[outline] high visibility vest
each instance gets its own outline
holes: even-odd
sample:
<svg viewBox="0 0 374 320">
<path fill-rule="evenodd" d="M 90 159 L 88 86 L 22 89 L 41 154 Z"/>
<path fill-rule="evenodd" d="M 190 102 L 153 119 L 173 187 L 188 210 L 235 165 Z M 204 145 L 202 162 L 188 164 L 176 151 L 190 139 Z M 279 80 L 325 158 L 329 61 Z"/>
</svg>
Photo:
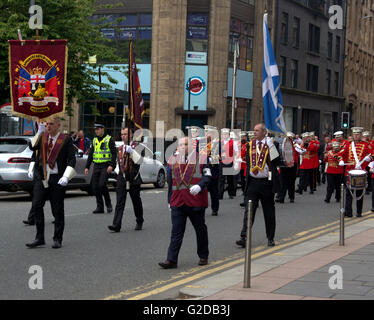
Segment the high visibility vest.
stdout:
<svg viewBox="0 0 374 320">
<path fill-rule="evenodd" d="M 111 138 L 111 136 L 107 135 L 104 139 L 100 141 L 96 138 L 93 139 L 94 152 L 93 153 L 93 162 L 96 163 L 103 163 L 111 161 L 112 157 L 112 155 L 111 151 L 109 147 L 109 142 Z M 101 145 L 104 144 L 103 146 Z"/>
</svg>

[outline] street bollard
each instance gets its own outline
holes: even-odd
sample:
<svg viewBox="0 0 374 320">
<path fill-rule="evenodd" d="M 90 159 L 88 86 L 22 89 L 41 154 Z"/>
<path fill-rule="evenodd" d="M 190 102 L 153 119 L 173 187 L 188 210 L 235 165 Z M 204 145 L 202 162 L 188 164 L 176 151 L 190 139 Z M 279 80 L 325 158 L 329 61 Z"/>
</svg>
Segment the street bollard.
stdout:
<svg viewBox="0 0 374 320">
<path fill-rule="evenodd" d="M 248 200 L 248 209 L 249 211 L 247 225 L 247 229 L 246 248 L 245 260 L 244 281 L 244 288 L 250 288 L 251 268 L 251 243 L 252 229 L 251 231 L 253 212 L 253 204 L 252 200 Z"/>
<path fill-rule="evenodd" d="M 345 208 L 345 190 L 343 182 L 341 185 L 341 190 L 340 209 L 340 237 L 339 244 L 340 246 L 344 246 L 344 237 L 345 239 L 344 230 L 345 226 L 344 226 Z"/>
</svg>

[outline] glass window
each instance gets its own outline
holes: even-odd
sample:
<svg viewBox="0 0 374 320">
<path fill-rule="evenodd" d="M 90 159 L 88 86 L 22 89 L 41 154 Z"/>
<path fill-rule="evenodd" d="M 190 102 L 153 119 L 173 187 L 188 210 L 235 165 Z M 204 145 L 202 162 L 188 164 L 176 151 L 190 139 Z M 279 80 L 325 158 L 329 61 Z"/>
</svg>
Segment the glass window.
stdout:
<svg viewBox="0 0 374 320">
<path fill-rule="evenodd" d="M 300 36 L 300 19 L 296 17 L 294 17 L 293 24 L 293 47 L 298 48 L 299 48 Z"/>
<path fill-rule="evenodd" d="M 151 27 L 152 23 L 152 14 L 140 14 L 140 23 L 138 24 L 143 25 L 150 25 Z"/>
<path fill-rule="evenodd" d="M 328 58 L 332 58 L 332 52 L 333 38 L 333 34 L 329 32 L 328 33 L 328 41 L 327 45 L 328 49 L 327 56 Z"/>
<path fill-rule="evenodd" d="M 298 61 L 296 60 L 291 60 L 291 87 L 293 88 L 297 88 L 298 84 Z"/>
<path fill-rule="evenodd" d="M 284 12 L 282 12 L 281 21 L 281 42 L 286 43 L 288 42 L 288 14 Z"/>
<path fill-rule="evenodd" d="M 187 25 L 199 25 L 206 26 L 209 24 L 208 21 L 208 16 L 210 16 L 206 13 L 188 13 L 187 18 Z"/>
<path fill-rule="evenodd" d="M 138 16 L 135 14 L 131 14 L 133 15 L 122 15 L 119 17 L 123 18 L 119 23 L 119 25 L 124 26 L 137 26 L 138 24 Z"/>
</svg>

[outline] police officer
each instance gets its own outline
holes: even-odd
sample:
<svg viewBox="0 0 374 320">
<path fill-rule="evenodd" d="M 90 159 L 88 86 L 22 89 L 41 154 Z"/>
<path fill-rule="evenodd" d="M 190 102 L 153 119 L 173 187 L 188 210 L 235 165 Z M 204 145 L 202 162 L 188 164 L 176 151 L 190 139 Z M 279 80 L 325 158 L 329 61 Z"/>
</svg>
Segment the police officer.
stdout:
<svg viewBox="0 0 374 320">
<path fill-rule="evenodd" d="M 118 157 L 119 173 L 117 177 L 117 185 L 116 190 L 117 196 L 117 200 L 113 222 L 112 226 L 108 226 L 108 229 L 115 232 L 119 232 L 121 228 L 123 213 L 125 208 L 127 193 L 128 190 L 133 204 L 136 221 L 136 225 L 135 230 L 142 230 L 143 222 L 144 222 L 142 201 L 140 196 L 141 184 L 141 179 L 139 169 L 140 169 L 141 157 L 139 153 L 135 150 L 139 143 L 133 140 L 132 142 L 133 134 L 130 129 L 130 136 L 128 127 L 121 130 L 121 137 L 124 144 L 118 148 Z"/>
<path fill-rule="evenodd" d="M 110 213 L 113 211 L 107 183 L 109 176 L 116 166 L 116 147 L 113 138 L 109 135 L 104 135 L 105 127 L 101 122 L 96 122 L 94 126 L 96 136 L 93 140 L 91 148 L 88 155 L 85 171 L 86 176 L 93 160 L 94 166 L 92 177 L 92 183 L 93 191 L 96 197 L 97 207 L 93 212 L 95 214 L 104 213 L 104 205 L 102 197 L 104 196 L 107 212 Z"/>
<path fill-rule="evenodd" d="M 189 155 L 188 150 L 188 137 L 178 139 L 178 152 L 169 159 L 168 164 L 168 201 L 171 212 L 172 230 L 171 235 L 171 239 L 167 255 L 167 261 L 158 263 L 163 269 L 177 268 L 179 252 L 182 244 L 188 216 L 196 232 L 197 244 L 197 252 L 200 259 L 198 265 L 207 265 L 209 252 L 208 247 L 208 234 L 207 227 L 205 223 L 205 210 L 208 206 L 208 195 L 207 186 L 210 182 L 211 172 L 208 164 L 199 164 L 199 155 L 194 148 Z"/>
</svg>

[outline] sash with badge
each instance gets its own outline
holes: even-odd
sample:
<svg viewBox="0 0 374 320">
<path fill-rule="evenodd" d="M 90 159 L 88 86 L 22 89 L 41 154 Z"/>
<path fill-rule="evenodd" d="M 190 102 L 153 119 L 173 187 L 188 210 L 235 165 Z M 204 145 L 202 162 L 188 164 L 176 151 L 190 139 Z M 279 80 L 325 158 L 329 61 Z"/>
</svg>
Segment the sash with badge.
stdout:
<svg viewBox="0 0 374 320">
<path fill-rule="evenodd" d="M 266 160 L 269 152 L 269 148 L 267 144 L 263 144 L 261 150 L 259 150 L 259 154 L 258 154 L 256 146 L 256 140 L 251 140 L 249 143 L 250 168 L 251 172 L 256 176 L 259 172 L 264 170 L 266 164 Z"/>
<path fill-rule="evenodd" d="M 48 182 L 50 174 L 50 170 L 54 168 L 58 156 L 66 139 L 66 135 L 62 133 L 59 133 L 58 137 L 51 150 L 49 150 L 49 137 L 48 133 L 42 134 L 41 149 L 41 156 L 43 171 L 43 186 L 48 189 Z"/>
</svg>

